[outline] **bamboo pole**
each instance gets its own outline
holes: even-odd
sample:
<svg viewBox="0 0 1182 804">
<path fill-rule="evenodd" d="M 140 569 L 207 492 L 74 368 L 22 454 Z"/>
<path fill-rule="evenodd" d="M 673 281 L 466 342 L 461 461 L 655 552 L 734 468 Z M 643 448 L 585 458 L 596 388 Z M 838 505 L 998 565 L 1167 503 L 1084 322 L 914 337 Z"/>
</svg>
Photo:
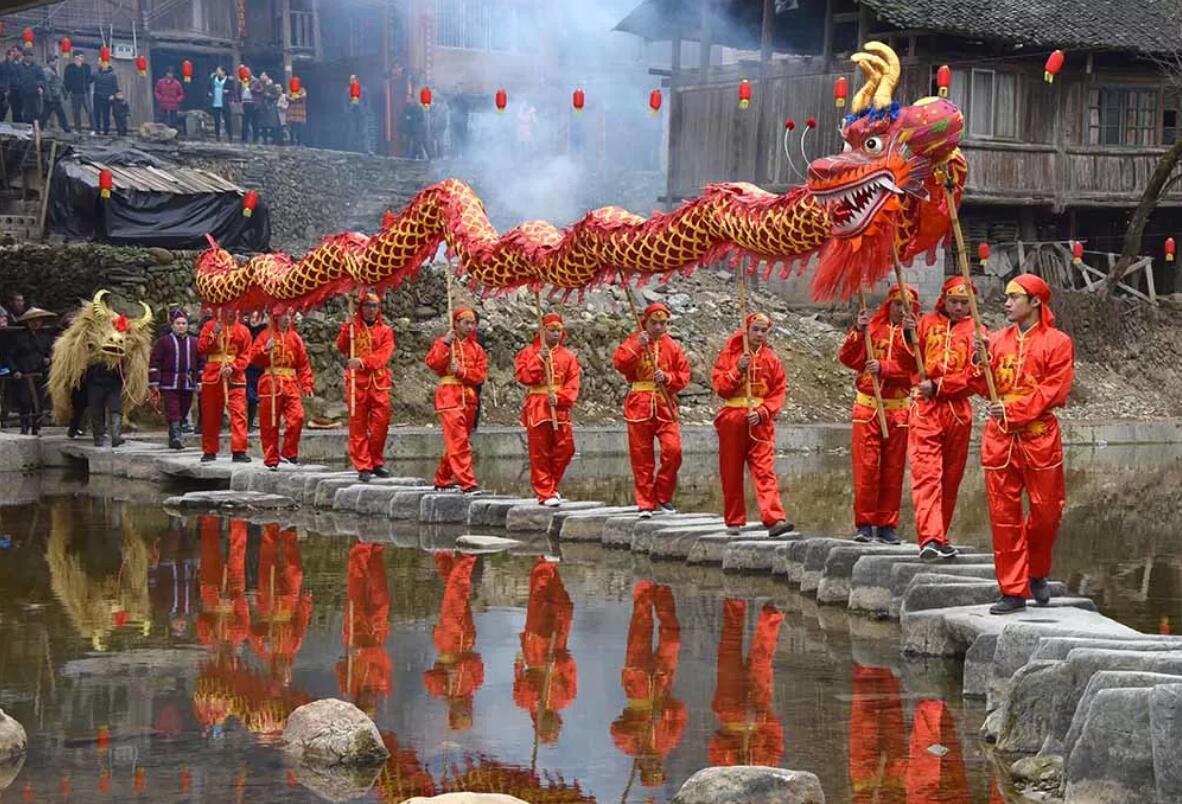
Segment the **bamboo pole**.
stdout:
<svg viewBox="0 0 1182 804">
<path fill-rule="evenodd" d="M 452 358 L 454 362 L 459 362 L 458 357 L 458 347 L 456 341 L 456 336 L 454 322 L 454 310 L 453 291 L 452 286 L 453 282 L 450 258 L 447 263 L 447 268 L 445 273 L 446 281 L 448 316 L 448 328 L 453 337 L 451 345 Z"/>
<path fill-rule="evenodd" d="M 277 428 L 277 392 L 278 376 L 275 370 L 275 353 L 274 344 L 275 338 L 272 336 L 269 352 L 269 366 L 271 374 L 271 417 L 272 429 Z M 277 319 L 274 323 L 276 325 L 276 331 L 279 332 Z"/>
<path fill-rule="evenodd" d="M 971 288 L 971 278 L 967 253 L 954 196 L 950 185 L 946 183 L 945 194 L 952 228 L 956 241 L 958 262 L 962 276 L 969 287 L 968 294 L 971 314 L 974 322 L 976 340 L 983 326 L 975 294 Z M 980 362 L 987 384 L 991 404 L 1000 404 L 989 359 L 988 351 L 985 344 L 981 342 L 978 349 Z"/>
<path fill-rule="evenodd" d="M 356 330 L 354 304 L 354 299 L 352 293 L 347 294 L 348 300 L 347 311 L 349 322 L 349 358 L 351 362 L 355 358 L 355 340 Z M 350 368 L 350 379 L 348 411 L 351 419 L 355 414 L 356 392 L 356 376 L 357 370 L 354 368 Z"/>
<path fill-rule="evenodd" d="M 748 412 L 752 411 L 752 392 L 750 349 L 748 329 L 746 321 L 747 316 L 746 297 L 746 265 L 741 263 L 738 267 L 738 280 L 739 284 L 738 293 L 740 325 L 742 335 L 743 349 L 745 355 L 749 356 L 749 360 L 745 375 L 745 383 L 746 403 Z"/>
<path fill-rule="evenodd" d="M 228 412 L 230 405 L 229 382 L 229 377 L 223 373 L 222 375 L 223 397 L 223 406 Z M 221 348 L 223 360 L 228 356 L 227 352 L 228 346 L 229 327 L 223 323 L 221 339 Z M 223 361 L 222 368 L 224 369 L 226 364 Z"/>
<path fill-rule="evenodd" d="M 870 374 L 876 405 L 876 412 L 882 435 L 885 439 L 889 433 L 888 425 L 883 404 L 880 380 L 878 374 Z M 862 330 L 867 360 L 878 362 L 873 343 L 869 323 Z M 867 312 L 866 298 L 864 289 L 859 287 L 858 293 L 862 314 Z"/>
<path fill-rule="evenodd" d="M 552 357 L 552 352 L 546 343 L 546 335 L 543 320 L 543 316 L 541 303 L 540 290 L 535 290 L 534 295 L 539 331 L 539 337 L 543 352 L 543 362 L 545 370 L 545 381 L 547 388 L 547 397 L 549 404 L 551 424 L 553 430 L 557 431 L 559 427 L 556 405 L 550 398 L 554 395 L 554 375 Z"/>
</svg>

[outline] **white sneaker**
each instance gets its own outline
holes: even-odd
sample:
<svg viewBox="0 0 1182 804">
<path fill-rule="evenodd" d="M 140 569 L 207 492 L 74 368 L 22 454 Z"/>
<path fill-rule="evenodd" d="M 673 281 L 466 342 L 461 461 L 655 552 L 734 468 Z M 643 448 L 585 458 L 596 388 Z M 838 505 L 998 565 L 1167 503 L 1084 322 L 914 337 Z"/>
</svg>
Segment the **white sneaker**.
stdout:
<svg viewBox="0 0 1182 804">
<path fill-rule="evenodd" d="M 639 511 L 639 518 L 644 519 L 650 519 L 653 515 L 653 511 L 648 509 L 643 509 Z"/>
<path fill-rule="evenodd" d="M 540 503 L 544 506 L 549 507 L 558 507 L 561 502 L 560 498 L 557 496 L 552 496 Z"/>
</svg>

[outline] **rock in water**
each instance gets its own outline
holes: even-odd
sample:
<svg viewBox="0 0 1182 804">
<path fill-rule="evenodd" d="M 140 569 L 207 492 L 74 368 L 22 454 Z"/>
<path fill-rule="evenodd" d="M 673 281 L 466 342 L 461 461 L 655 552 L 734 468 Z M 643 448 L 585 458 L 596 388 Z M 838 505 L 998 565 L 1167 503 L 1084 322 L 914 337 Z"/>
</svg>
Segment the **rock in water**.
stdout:
<svg viewBox="0 0 1182 804">
<path fill-rule="evenodd" d="M 0 709 L 0 762 L 15 760 L 16 758 L 24 755 L 27 750 L 27 735 L 22 725 L 16 720 Z"/>
<path fill-rule="evenodd" d="M 307 764 L 316 765 L 369 765 L 384 762 L 389 755 L 376 726 L 362 711 L 350 703 L 336 699 L 323 699 L 298 707 L 289 717 L 284 732 L 285 750 Z"/>
<path fill-rule="evenodd" d="M 731 767 L 711 767 L 698 771 L 685 782 L 674 799 L 674 804 L 824 804 L 825 797 L 818 777 L 814 773 L 762 766 L 735 766 Z"/>
<path fill-rule="evenodd" d="M 402 804 L 527 804 L 529 803 L 513 796 L 505 794 L 458 792 L 444 794 L 432 797 L 416 797 L 405 800 Z"/>
</svg>

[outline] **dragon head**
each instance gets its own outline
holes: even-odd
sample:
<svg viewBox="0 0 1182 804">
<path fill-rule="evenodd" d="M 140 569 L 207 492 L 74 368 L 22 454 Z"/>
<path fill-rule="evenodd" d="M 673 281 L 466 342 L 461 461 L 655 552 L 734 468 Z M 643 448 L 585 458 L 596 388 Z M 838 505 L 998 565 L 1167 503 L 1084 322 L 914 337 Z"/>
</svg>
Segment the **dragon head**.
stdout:
<svg viewBox="0 0 1182 804">
<path fill-rule="evenodd" d="M 901 74 L 899 60 L 890 46 L 872 41 L 852 57 L 865 76 L 867 82 L 855 96 L 841 132 L 846 147 L 842 154 L 821 158 L 809 163 L 807 189 L 826 208 L 832 235 L 823 249 L 813 287 L 817 298 L 849 297 L 890 273 L 896 257 L 905 264 L 936 247 L 948 233 L 949 215 L 945 184 L 952 184 L 954 202 L 958 203 L 967 172 L 966 163 L 958 148 L 965 123 L 960 110 L 947 99 L 929 97 L 902 107 L 892 98 Z"/>
<path fill-rule="evenodd" d="M 95 295 L 92 302 L 95 324 L 92 335 L 97 351 L 107 358 L 120 359 L 125 356 L 130 331 L 152 326 L 152 310 L 146 303 L 140 302 L 143 312 L 140 318 L 130 319 L 125 315 L 117 313 L 106 304 L 105 297 L 110 291 L 100 289 Z"/>
</svg>

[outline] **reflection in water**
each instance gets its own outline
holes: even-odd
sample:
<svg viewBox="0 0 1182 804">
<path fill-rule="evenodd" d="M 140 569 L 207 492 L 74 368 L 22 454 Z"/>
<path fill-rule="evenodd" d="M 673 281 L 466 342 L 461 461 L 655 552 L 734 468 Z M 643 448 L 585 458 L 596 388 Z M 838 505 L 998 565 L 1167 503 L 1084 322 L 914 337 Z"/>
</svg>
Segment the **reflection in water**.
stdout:
<svg viewBox="0 0 1182 804">
<path fill-rule="evenodd" d="M 919 804 L 926 802 L 962 802 L 970 798 L 963 757 L 954 717 L 943 700 L 926 699 L 918 702 L 914 710 L 907 775 L 908 802 Z"/>
<path fill-rule="evenodd" d="M 390 599 L 384 562 L 384 546 L 358 542 L 350 549 L 346 572 L 346 611 L 342 639 L 346 655 L 336 666 L 339 689 L 372 718 L 379 697 L 385 698 L 390 693 L 392 664 L 385 645 L 389 626 Z"/>
<path fill-rule="evenodd" d="M 304 576 L 297 533 L 292 529 L 281 529 L 277 523 L 264 525 L 262 541 L 259 550 L 259 581 L 256 599 L 257 616 L 251 629 L 250 644 L 257 657 L 268 664 L 270 676 L 286 685 L 291 683 L 292 663 L 301 646 L 312 615 L 313 603 L 311 594 L 302 590 Z"/>
<path fill-rule="evenodd" d="M 666 782 L 664 759 L 680 743 L 688 721 L 686 705 L 672 695 L 680 651 L 680 631 L 673 594 L 670 587 L 639 580 L 633 590 L 633 609 L 628 631 L 625 664 L 621 672 L 621 684 L 627 699 L 627 705 L 610 728 L 615 747 L 634 759 L 629 783 L 639 770 L 641 785 L 658 788 Z M 653 647 L 654 610 L 658 624 L 657 645 Z"/>
<path fill-rule="evenodd" d="M 557 566 L 539 555 L 530 574 L 529 593 L 524 630 L 520 634 L 521 651 L 514 663 L 513 699 L 516 704 L 530 714 L 535 736 L 534 762 L 536 762 L 536 743 L 552 744 L 558 739 L 562 724 L 560 712 L 573 702 L 577 694 L 577 665 L 567 646 L 574 611 L 572 602 L 563 585 Z"/>
<path fill-rule="evenodd" d="M 484 665 L 480 654 L 475 651 L 476 633 L 470 602 L 472 586 L 472 574 L 478 560 L 478 556 L 456 553 L 440 552 L 434 554 L 437 571 L 444 587 L 438 622 L 432 632 L 438 658 L 433 667 L 423 673 L 423 683 L 430 695 L 444 699 L 447 705 L 448 728 L 457 731 L 465 731 L 473 725 L 473 701 L 476 693 L 484 682 Z"/>
<path fill-rule="evenodd" d="M 193 620 L 199 608 L 198 561 L 194 553 L 192 541 L 184 520 L 178 517 L 169 517 L 168 526 L 157 540 L 152 551 L 153 558 L 148 575 L 149 590 L 154 618 L 160 620 L 171 636 L 182 639 L 189 636 Z"/>
<path fill-rule="evenodd" d="M 849 771 L 855 804 L 883 803 L 896 804 L 904 801 L 904 779 L 907 765 L 904 756 L 904 722 L 899 681 L 891 670 L 854 664 L 852 675 L 853 686 L 850 713 L 849 746 Z"/>
<path fill-rule="evenodd" d="M 772 660 L 775 654 L 783 616 L 770 602 L 761 608 L 747 659 L 743 659 L 743 635 L 747 601 L 727 598 L 723 603 L 723 622 L 718 648 L 716 685 L 712 707 L 721 725 L 711 738 L 708 751 L 711 764 L 723 766 L 742 765 L 778 765 L 784 751 L 783 726 L 773 710 L 772 682 L 773 676 Z"/>
</svg>

